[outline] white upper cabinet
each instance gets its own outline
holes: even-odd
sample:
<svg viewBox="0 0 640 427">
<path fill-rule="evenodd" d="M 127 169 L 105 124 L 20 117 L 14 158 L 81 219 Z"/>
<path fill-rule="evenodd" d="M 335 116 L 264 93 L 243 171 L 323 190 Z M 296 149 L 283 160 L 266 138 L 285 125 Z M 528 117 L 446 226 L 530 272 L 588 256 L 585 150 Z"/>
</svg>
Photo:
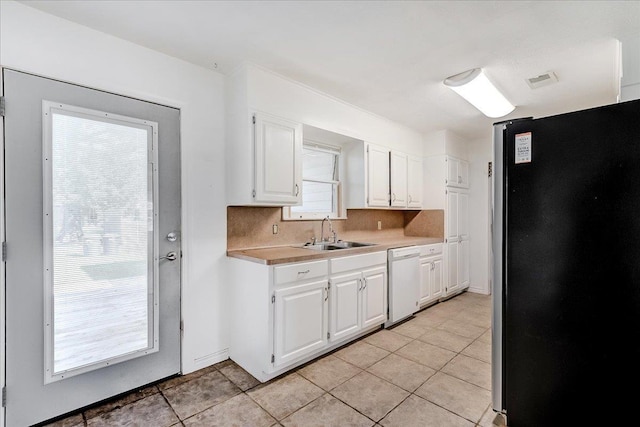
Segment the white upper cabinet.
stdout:
<svg viewBox="0 0 640 427">
<path fill-rule="evenodd" d="M 370 207 L 389 207 L 389 150 L 369 143 L 367 146 L 367 195 L 367 205 Z"/>
<path fill-rule="evenodd" d="M 469 188 L 469 169 L 468 162 L 451 156 L 447 156 L 446 160 L 447 164 L 447 176 L 445 184 L 452 187 Z"/>
<path fill-rule="evenodd" d="M 345 185 L 347 209 L 367 208 L 421 209 L 423 204 L 423 167 L 421 158 L 381 146 L 362 142 L 348 145 L 345 151 L 346 176 Z"/>
<path fill-rule="evenodd" d="M 301 203 L 302 175 L 302 124 L 263 113 L 255 113 L 254 117 L 255 161 L 255 192 L 254 201 L 260 203 L 272 203 L 294 205 Z"/>
<path fill-rule="evenodd" d="M 422 158 L 414 156 L 408 156 L 407 163 L 407 208 L 415 208 L 419 209 L 422 208 L 423 184 L 424 179 L 423 176 L 423 163 Z"/>
<path fill-rule="evenodd" d="M 405 208 L 407 205 L 408 163 L 407 165 L 408 155 L 397 151 L 390 151 L 390 178 L 391 206 Z"/>
<path fill-rule="evenodd" d="M 302 161 L 303 127 L 301 123 L 267 113 L 249 110 L 229 116 L 227 154 L 227 204 L 239 206 L 257 205 L 268 206 L 285 206 L 300 205 L 302 198 Z"/>
<path fill-rule="evenodd" d="M 247 63 L 238 67 L 225 77 L 225 167 L 226 205 L 231 206 L 301 206 L 303 189 L 300 174 L 301 158 L 295 153 L 303 142 L 302 137 L 311 127 L 324 130 L 340 136 L 333 144 L 342 147 L 340 163 L 344 160 L 345 169 L 340 170 L 340 195 L 346 208 L 356 209 L 389 207 L 389 149 L 396 149 L 415 155 L 423 153 L 422 135 L 418 132 L 355 107 L 326 94 L 262 68 Z M 368 160 L 366 140 L 384 146 L 382 152 L 375 150 Z M 253 113 L 257 113 L 257 120 L 265 126 L 261 130 L 253 126 Z M 347 158 L 352 153 L 354 160 Z"/>
</svg>

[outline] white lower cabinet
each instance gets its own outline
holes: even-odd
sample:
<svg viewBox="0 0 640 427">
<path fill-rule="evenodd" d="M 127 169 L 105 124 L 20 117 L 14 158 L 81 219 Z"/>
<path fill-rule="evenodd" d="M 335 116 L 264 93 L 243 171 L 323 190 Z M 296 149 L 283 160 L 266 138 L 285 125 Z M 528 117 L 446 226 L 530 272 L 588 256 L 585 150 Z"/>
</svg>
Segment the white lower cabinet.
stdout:
<svg viewBox="0 0 640 427">
<path fill-rule="evenodd" d="M 327 342 L 328 309 L 327 304 L 328 286 L 326 278 L 302 284 L 275 290 L 274 341 L 274 366 L 281 366 L 313 353 L 323 348 Z"/>
<path fill-rule="evenodd" d="M 361 292 L 361 304 L 362 308 L 361 323 L 362 329 L 366 329 L 372 326 L 378 326 L 387 321 L 387 272 L 386 265 L 375 268 L 369 269 L 363 271 L 363 288 Z"/>
<path fill-rule="evenodd" d="M 336 342 L 360 332 L 373 326 L 378 326 L 386 321 L 387 309 L 387 276 L 386 265 L 359 271 L 354 271 L 344 274 L 332 275 L 330 279 L 330 342 Z"/>
<path fill-rule="evenodd" d="M 443 296 L 443 265 L 442 244 L 433 244 L 431 245 L 425 245 L 420 247 L 420 297 L 419 303 L 420 307 L 424 307 L 436 301 Z"/>
<path fill-rule="evenodd" d="M 260 381 L 265 382 L 284 372 L 378 327 L 386 321 L 387 307 L 387 290 L 386 251 L 359 255 L 347 256 L 324 260 L 269 266 L 229 257 L 230 287 L 229 311 L 231 324 L 231 333 L 229 353 L 230 358 Z"/>
<path fill-rule="evenodd" d="M 334 276 L 330 279 L 331 317 L 330 340 L 334 342 L 355 334 L 360 330 L 360 298 L 362 282 L 362 276 L 361 272 L 357 272 L 347 274 Z"/>
</svg>

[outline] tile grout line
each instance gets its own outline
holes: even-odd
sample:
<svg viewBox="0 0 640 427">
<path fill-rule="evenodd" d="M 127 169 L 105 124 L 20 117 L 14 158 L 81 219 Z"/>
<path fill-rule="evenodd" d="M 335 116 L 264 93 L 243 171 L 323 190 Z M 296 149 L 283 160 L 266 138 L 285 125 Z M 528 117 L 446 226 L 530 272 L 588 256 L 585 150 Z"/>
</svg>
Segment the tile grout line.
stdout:
<svg viewBox="0 0 640 427">
<path fill-rule="evenodd" d="M 488 343 L 479 339 L 487 333 L 491 331 L 491 327 L 485 327 L 469 322 L 465 323 L 481 329 L 485 330 L 459 351 L 452 350 L 438 345 L 423 341 L 419 339 L 423 334 L 416 338 L 391 330 L 388 332 L 393 332 L 410 341 L 393 351 L 365 340 L 367 338 L 386 329 L 381 328 L 370 333 L 356 340 L 346 343 L 342 346 L 289 372 L 284 373 L 279 377 L 284 377 L 293 373 L 297 373 L 302 378 L 317 387 L 322 391 L 321 395 L 292 412 L 288 414 L 279 420 L 274 416 L 248 393 L 266 383 L 259 383 L 245 390 L 220 370 L 222 368 L 233 364 L 234 362 L 230 359 L 220 362 L 211 366 L 213 368 L 208 372 L 201 373 L 188 380 L 179 383 L 165 389 L 160 388 L 160 382 L 154 385 L 157 391 L 170 408 L 178 420 L 179 425 L 185 425 L 184 421 L 189 419 L 210 409 L 228 401 L 233 398 L 242 394 L 246 396 L 267 414 L 276 420 L 276 424 L 280 424 L 285 419 L 302 410 L 326 395 L 333 397 L 345 405 L 366 418 L 377 424 L 400 406 L 412 395 L 419 399 L 423 399 L 440 408 L 444 409 L 448 412 L 463 419 L 473 422 L 462 416 L 423 397 L 417 395 L 415 391 L 422 387 L 438 373 L 452 377 L 467 384 L 489 391 L 492 391 L 451 374 L 441 371 L 447 366 L 459 355 L 486 364 L 491 365 L 491 363 L 471 355 L 463 354 L 464 351 L 477 342 L 491 345 L 491 341 Z M 374 420 L 339 398 L 333 394 L 336 388 L 363 372 L 365 372 L 409 394 L 396 405 L 388 411 L 378 420 Z M 223 377 L 237 388 L 239 392 L 225 400 L 216 404 L 210 406 L 182 420 L 178 415 L 175 409 L 171 404 L 165 394 L 165 390 L 170 390 L 178 386 L 195 380 L 212 372 L 219 372 Z M 412 391 L 406 390 L 368 370 L 373 366 L 388 357 L 391 353 L 399 357 L 433 370 L 435 372 L 422 382 Z M 344 363 L 355 367 L 360 371 L 328 390 L 324 389 L 298 371 L 304 367 L 332 354 Z M 432 367 L 397 354 L 398 351 L 416 341 L 433 346 L 456 354 L 437 370 Z M 362 368 L 334 354 L 339 350 L 348 347 L 358 342 L 360 341 L 387 352 L 385 356 L 364 368 Z M 437 325 L 440 326 L 448 321 L 458 321 L 454 317 L 464 312 L 469 307 L 464 307 L 448 317 Z M 427 327 L 419 325 L 414 325 L 421 329 L 428 329 L 439 330 L 465 338 L 470 338 L 447 330 Z M 103 414 L 109 413 L 117 409 L 129 406 L 149 396 L 132 401 L 123 406 L 115 407 Z M 86 411 L 79 411 L 82 418 L 82 425 L 87 426 L 90 420 L 87 417 Z M 478 426 L 487 412 L 491 410 L 491 405 L 489 404 L 478 420 L 474 424 Z M 477 307 L 485 309 L 484 305 L 469 302 L 468 304 Z M 466 299 L 460 304 L 467 304 Z M 277 380 L 277 377 L 271 380 Z"/>
</svg>

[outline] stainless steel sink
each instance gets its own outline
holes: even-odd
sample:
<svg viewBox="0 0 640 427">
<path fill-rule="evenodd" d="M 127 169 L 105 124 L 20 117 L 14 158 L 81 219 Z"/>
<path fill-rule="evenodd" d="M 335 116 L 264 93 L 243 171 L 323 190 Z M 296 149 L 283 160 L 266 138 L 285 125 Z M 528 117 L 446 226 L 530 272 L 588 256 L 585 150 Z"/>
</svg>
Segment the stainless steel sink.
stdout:
<svg viewBox="0 0 640 427">
<path fill-rule="evenodd" d="M 352 248 L 369 246 L 373 246 L 376 244 L 368 243 L 357 242 L 345 241 L 339 241 L 334 243 L 332 242 L 325 242 L 313 244 L 306 244 L 302 246 L 302 248 L 314 250 L 324 251 L 329 250 L 336 250 Z"/>
</svg>

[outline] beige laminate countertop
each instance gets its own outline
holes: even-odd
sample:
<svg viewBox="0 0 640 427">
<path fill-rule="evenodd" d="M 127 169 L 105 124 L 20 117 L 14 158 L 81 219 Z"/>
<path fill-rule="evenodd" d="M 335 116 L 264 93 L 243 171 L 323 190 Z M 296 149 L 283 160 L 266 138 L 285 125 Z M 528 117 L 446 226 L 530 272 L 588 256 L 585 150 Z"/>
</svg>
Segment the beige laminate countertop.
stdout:
<svg viewBox="0 0 640 427">
<path fill-rule="evenodd" d="M 424 245 L 438 243 L 443 243 L 443 238 L 402 236 L 398 237 L 373 238 L 365 240 L 359 239 L 358 241 L 366 243 L 371 243 L 375 245 L 360 247 L 327 251 L 320 251 L 302 248 L 302 244 L 262 248 L 232 250 L 227 252 L 227 256 L 241 259 L 267 265 L 272 265 L 304 261 L 324 259 L 373 252 L 384 251 L 394 248 L 417 245 Z"/>
</svg>

